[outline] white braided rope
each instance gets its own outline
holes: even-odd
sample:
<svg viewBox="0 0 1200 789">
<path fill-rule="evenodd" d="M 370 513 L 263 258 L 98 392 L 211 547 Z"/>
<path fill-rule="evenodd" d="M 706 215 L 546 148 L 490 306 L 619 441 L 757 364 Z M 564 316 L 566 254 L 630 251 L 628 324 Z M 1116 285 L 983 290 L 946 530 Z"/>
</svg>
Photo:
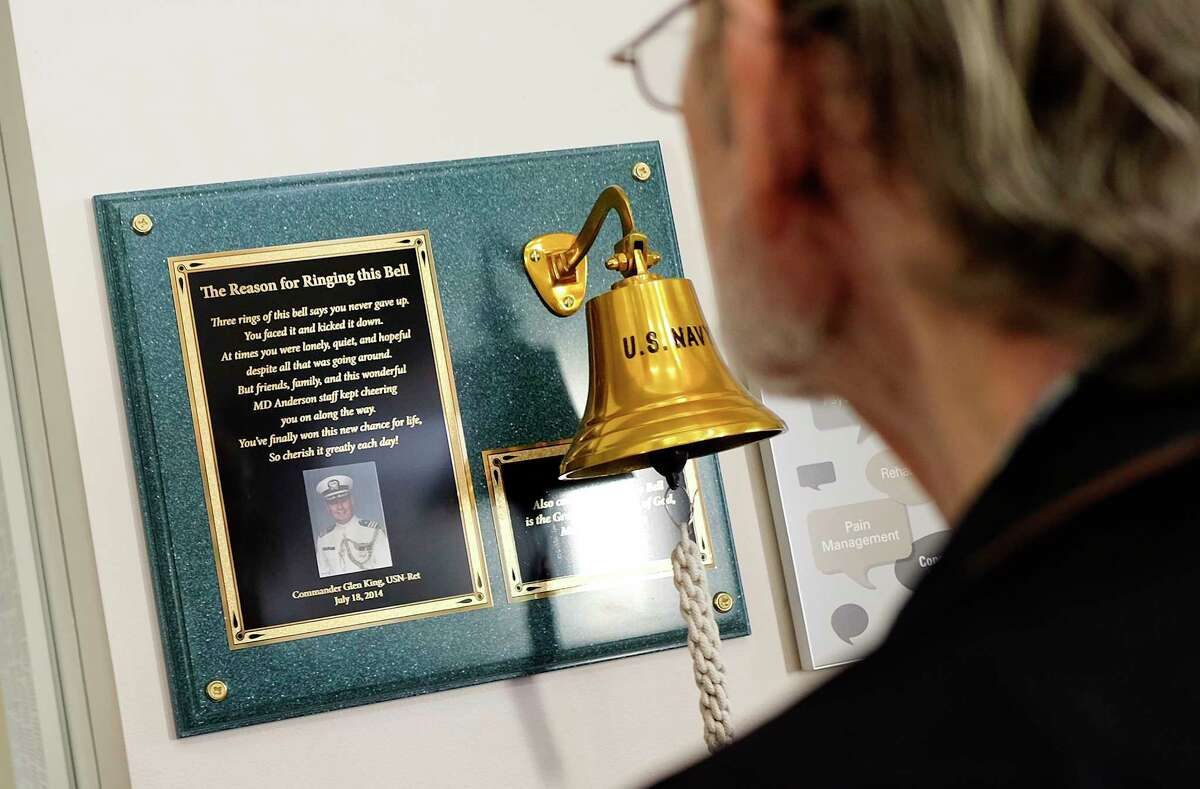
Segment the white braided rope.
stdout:
<svg viewBox="0 0 1200 789">
<path fill-rule="evenodd" d="M 688 648 L 693 665 L 695 683 L 700 691 L 700 711 L 704 726 L 704 738 L 710 753 L 714 753 L 732 741 L 734 734 L 729 700 L 725 686 L 723 661 L 720 654 L 720 636 L 713 611 L 701 551 L 690 533 L 696 509 L 693 495 L 687 522 L 675 522 L 680 531 L 680 539 L 671 555 L 674 582 L 679 594 L 680 610 L 688 631 Z"/>
</svg>

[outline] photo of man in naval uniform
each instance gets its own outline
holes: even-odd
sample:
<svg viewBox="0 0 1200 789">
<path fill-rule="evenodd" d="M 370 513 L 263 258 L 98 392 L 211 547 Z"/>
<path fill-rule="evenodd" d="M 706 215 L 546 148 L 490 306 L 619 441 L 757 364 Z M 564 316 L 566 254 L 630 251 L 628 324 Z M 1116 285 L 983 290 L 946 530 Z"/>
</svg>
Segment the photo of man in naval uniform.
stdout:
<svg viewBox="0 0 1200 789">
<path fill-rule="evenodd" d="M 387 533 L 382 522 L 359 517 L 356 513 L 353 489 L 355 480 L 341 473 L 323 477 L 316 485 L 316 493 L 325 503 L 329 519 L 328 524 L 316 539 L 316 550 L 319 573 L 322 578 L 335 575 L 391 567 L 392 561 Z"/>
</svg>

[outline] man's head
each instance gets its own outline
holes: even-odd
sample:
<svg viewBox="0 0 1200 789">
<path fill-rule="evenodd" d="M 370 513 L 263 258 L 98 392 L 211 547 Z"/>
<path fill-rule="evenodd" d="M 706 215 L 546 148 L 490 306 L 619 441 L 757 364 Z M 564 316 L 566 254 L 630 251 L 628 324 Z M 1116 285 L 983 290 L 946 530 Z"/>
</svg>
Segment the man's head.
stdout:
<svg viewBox="0 0 1200 789">
<path fill-rule="evenodd" d="M 873 337 L 885 340 L 910 312 L 931 306 L 1018 336 L 1049 338 L 1086 360 L 1108 357 L 1127 377 L 1160 380 L 1200 373 L 1200 192 L 1196 179 L 1200 157 L 1200 2 L 1185 0 L 709 0 L 697 4 L 701 17 L 685 83 L 684 104 L 725 325 L 740 359 L 770 388 L 809 393 L 836 387 L 836 370 Z"/>
<path fill-rule="evenodd" d="M 354 513 L 354 504 L 352 492 L 353 486 L 353 479 L 344 475 L 332 475 L 321 480 L 316 487 L 316 491 L 324 500 L 330 515 L 336 524 L 340 525 L 349 521 Z"/>
</svg>

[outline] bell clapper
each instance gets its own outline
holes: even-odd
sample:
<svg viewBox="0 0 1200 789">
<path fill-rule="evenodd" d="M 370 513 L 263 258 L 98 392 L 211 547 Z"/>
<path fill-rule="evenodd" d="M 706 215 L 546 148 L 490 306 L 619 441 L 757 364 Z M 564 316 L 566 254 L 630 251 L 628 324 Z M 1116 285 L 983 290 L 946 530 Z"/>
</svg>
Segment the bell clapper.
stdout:
<svg viewBox="0 0 1200 789">
<path fill-rule="evenodd" d="M 663 476 L 671 490 L 677 490 L 683 485 L 683 470 L 688 458 L 687 453 L 677 449 L 654 452 L 650 459 L 650 464 L 659 474 Z"/>
</svg>

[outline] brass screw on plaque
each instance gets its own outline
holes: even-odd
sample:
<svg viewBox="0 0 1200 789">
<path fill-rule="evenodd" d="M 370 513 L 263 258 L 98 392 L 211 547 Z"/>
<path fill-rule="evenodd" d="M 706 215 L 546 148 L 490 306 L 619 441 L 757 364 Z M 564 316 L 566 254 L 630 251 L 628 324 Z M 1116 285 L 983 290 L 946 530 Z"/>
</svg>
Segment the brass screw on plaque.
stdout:
<svg viewBox="0 0 1200 789">
<path fill-rule="evenodd" d="M 639 181 L 642 182 L 648 181 L 651 177 L 652 172 L 650 166 L 644 162 L 638 162 L 633 166 L 632 173 L 634 178 Z"/>
<path fill-rule="evenodd" d="M 153 220 L 147 213 L 140 213 L 132 218 L 131 225 L 134 231 L 140 235 L 146 235 L 150 233 L 153 228 Z"/>
<path fill-rule="evenodd" d="M 532 262 L 536 263 L 540 261 L 542 256 L 541 251 L 537 249 L 534 249 L 529 252 L 529 258 Z"/>
<path fill-rule="evenodd" d="M 206 687 L 206 694 L 213 702 L 222 702 L 228 697 L 228 686 L 223 680 L 212 680 Z"/>
<path fill-rule="evenodd" d="M 720 613 L 728 613 L 734 607 L 734 598 L 730 593 L 722 591 L 716 594 L 713 599 L 714 608 Z"/>
<path fill-rule="evenodd" d="M 569 295 L 563 299 L 563 306 L 568 309 L 571 309 L 575 304 L 575 298 Z"/>
</svg>

